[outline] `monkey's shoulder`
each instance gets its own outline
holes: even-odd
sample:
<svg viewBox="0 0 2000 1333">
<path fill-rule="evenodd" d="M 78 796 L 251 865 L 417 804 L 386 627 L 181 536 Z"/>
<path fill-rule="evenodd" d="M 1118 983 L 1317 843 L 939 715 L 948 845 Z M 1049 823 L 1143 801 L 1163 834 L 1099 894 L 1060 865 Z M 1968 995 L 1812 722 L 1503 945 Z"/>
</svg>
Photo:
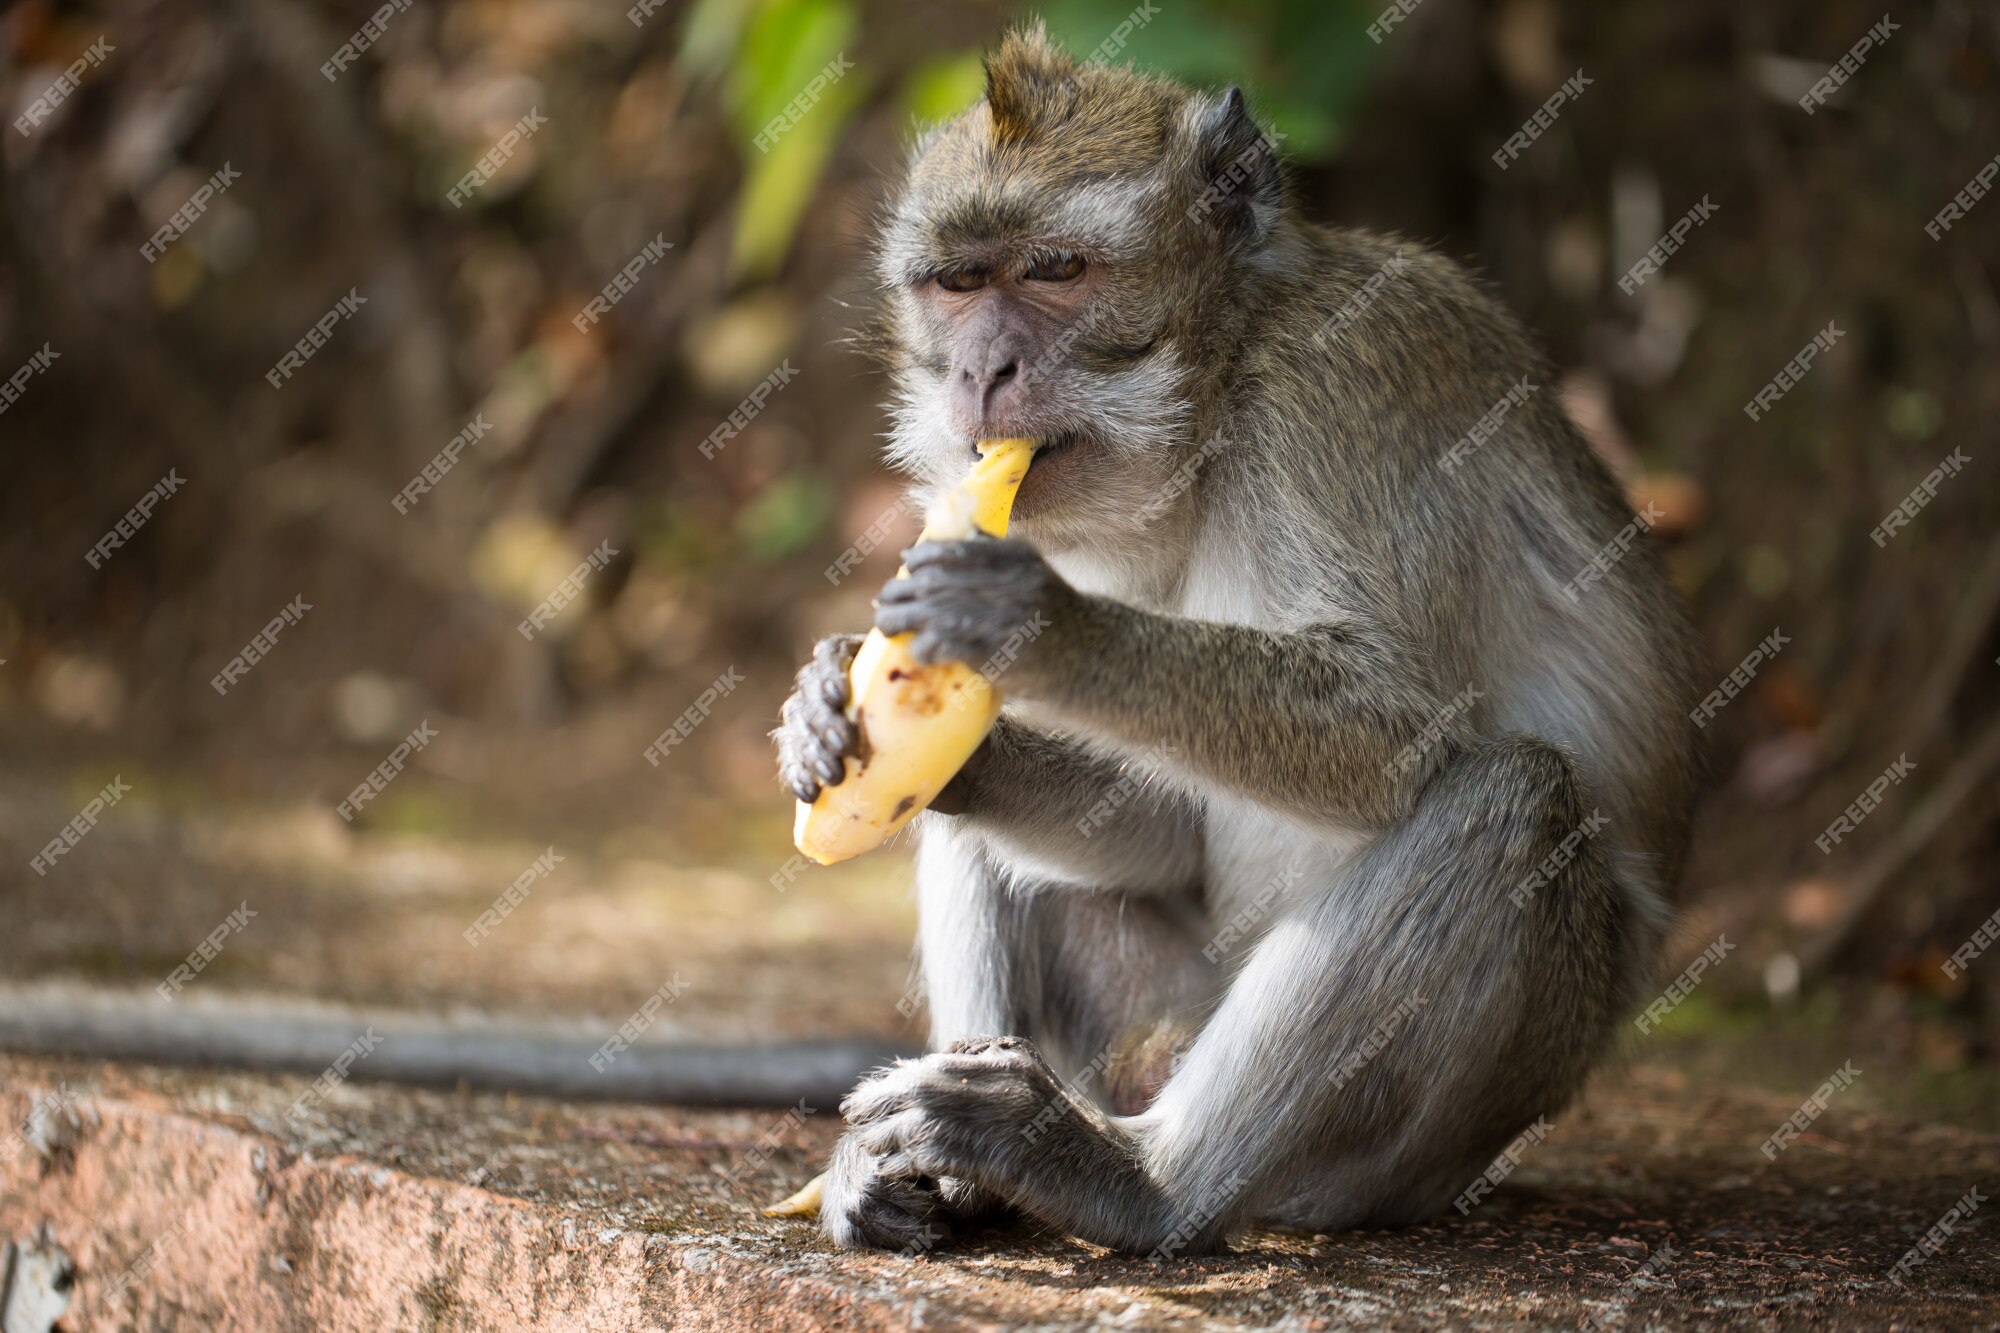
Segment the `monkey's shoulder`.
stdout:
<svg viewBox="0 0 2000 1333">
<path fill-rule="evenodd" d="M 1532 356 L 1527 330 L 1486 280 L 1462 263 L 1421 242 L 1392 233 L 1303 225 L 1275 257 L 1272 275 L 1276 310 L 1297 337 L 1301 324 L 1320 347 L 1363 354 L 1375 349 L 1408 352 L 1430 346 L 1479 349 L 1485 359 Z"/>
</svg>

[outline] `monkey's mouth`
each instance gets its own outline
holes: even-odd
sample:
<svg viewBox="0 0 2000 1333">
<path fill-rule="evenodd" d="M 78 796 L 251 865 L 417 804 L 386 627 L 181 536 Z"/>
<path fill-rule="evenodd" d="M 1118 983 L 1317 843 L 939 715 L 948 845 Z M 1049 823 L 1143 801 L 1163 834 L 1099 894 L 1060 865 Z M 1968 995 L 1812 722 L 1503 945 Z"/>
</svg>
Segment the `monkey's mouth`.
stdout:
<svg viewBox="0 0 2000 1333">
<path fill-rule="evenodd" d="M 1015 517 L 1029 521 L 1060 508 L 1066 498 L 1074 492 L 1078 482 L 1077 465 L 1088 456 L 1088 450 L 1075 447 L 1088 441 L 1081 431 L 1067 430 L 1045 436 L 1036 449 L 1016 500 Z"/>
<path fill-rule="evenodd" d="M 1080 431 L 1068 430 L 1044 437 L 1037 443 L 1030 465 L 1030 473 L 1045 460 L 1065 452 L 1083 438 Z M 979 441 L 975 439 L 968 444 L 968 453 L 975 462 L 980 458 Z"/>
<path fill-rule="evenodd" d="M 1058 433 L 1049 437 L 1037 447 L 1030 464 L 1030 471 L 1048 459 L 1059 455 L 1066 451 L 1082 439 L 1080 432 L 1072 430 Z"/>
</svg>

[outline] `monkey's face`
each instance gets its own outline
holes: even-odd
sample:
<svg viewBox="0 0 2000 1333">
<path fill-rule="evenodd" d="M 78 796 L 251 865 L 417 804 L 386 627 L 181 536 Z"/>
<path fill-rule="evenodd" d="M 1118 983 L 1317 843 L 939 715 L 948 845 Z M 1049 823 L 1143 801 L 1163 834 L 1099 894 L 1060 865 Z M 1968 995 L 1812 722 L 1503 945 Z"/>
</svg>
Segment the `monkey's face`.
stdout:
<svg viewBox="0 0 2000 1333">
<path fill-rule="evenodd" d="M 1176 470 L 1191 449 L 1204 388 L 1216 375 L 1202 354 L 1217 332 L 1212 306 L 1245 250 L 1226 223 L 1248 209 L 1194 208 L 1216 173 L 1211 159 L 1245 129 L 1261 143 L 1238 98 L 1210 98 L 1128 71 L 1078 65 L 1034 33 L 1010 36 L 988 62 L 987 98 L 922 142 L 883 235 L 880 264 L 894 354 L 892 461 L 937 486 L 962 477 L 982 438 L 1025 437 L 1041 442 L 1014 510 L 1026 536 L 1055 549 L 1131 531 L 1135 514 L 1158 516 Z"/>
</svg>

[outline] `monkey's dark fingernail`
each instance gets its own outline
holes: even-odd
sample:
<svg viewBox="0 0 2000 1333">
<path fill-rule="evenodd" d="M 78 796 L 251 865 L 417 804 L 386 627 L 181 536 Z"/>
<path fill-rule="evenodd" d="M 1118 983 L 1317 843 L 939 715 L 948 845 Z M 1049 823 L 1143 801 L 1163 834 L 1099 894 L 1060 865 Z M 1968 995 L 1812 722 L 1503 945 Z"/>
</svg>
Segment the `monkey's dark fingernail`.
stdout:
<svg viewBox="0 0 2000 1333">
<path fill-rule="evenodd" d="M 838 785 L 845 775 L 844 764 L 840 758 L 830 755 L 822 754 L 814 760 L 813 769 L 826 785 Z"/>
</svg>

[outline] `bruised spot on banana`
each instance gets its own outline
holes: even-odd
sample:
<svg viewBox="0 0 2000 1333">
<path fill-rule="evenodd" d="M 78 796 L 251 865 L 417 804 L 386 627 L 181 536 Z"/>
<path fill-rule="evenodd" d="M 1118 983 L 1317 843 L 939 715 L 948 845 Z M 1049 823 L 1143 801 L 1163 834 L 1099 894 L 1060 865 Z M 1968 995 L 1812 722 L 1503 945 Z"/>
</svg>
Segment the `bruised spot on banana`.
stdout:
<svg viewBox="0 0 2000 1333">
<path fill-rule="evenodd" d="M 998 718 L 1000 697 L 980 671 L 961 662 L 919 663 L 910 650 L 911 633 L 889 637 L 871 629 L 851 664 L 848 715 L 860 733 L 859 756 L 848 756 L 844 780 L 823 788 L 813 803 L 797 802 L 794 837 L 797 850 L 823 866 L 843 861 L 879 846 L 931 803 L 981 743 Z M 963 541 L 977 530 L 1004 537 L 1015 497 L 1032 459 L 1036 442 L 1024 439 L 980 441 L 981 455 L 966 482 L 931 507 L 920 540 Z"/>
</svg>

